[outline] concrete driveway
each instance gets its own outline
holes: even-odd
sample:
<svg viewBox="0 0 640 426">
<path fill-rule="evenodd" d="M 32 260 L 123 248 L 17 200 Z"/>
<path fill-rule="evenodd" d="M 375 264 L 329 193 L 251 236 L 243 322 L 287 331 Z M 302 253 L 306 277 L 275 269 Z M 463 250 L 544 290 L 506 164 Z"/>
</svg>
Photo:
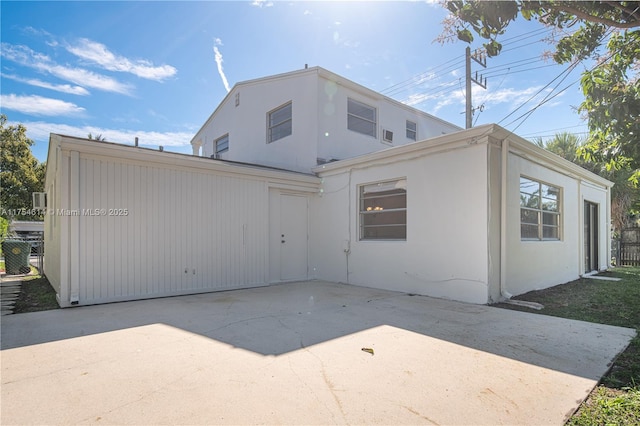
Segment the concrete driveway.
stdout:
<svg viewBox="0 0 640 426">
<path fill-rule="evenodd" d="M 301 282 L 261 288 L 13 315 L 2 318 L 2 361 L 1 424 L 492 424 L 562 424 L 574 411 L 634 335 L 634 330 L 346 285 L 322 282 Z"/>
</svg>

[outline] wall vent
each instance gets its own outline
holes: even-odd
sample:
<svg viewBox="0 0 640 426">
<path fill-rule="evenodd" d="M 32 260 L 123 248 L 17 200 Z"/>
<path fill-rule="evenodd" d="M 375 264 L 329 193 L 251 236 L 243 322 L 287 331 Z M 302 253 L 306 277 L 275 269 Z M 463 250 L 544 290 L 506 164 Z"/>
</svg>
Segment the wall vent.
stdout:
<svg viewBox="0 0 640 426">
<path fill-rule="evenodd" d="M 46 194 L 45 192 L 34 192 L 33 194 L 32 192 L 33 209 L 36 210 L 42 210 L 46 209 L 47 205 L 47 201 Z"/>
<path fill-rule="evenodd" d="M 383 140 L 386 142 L 392 143 L 393 141 L 393 132 L 389 130 L 384 129 L 383 132 Z"/>
</svg>

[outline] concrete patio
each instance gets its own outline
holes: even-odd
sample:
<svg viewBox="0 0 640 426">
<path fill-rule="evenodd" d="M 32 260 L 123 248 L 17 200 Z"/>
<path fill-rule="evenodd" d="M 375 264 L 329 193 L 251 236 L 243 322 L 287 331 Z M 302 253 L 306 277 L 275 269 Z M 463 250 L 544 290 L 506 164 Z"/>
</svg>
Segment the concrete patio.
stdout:
<svg viewBox="0 0 640 426">
<path fill-rule="evenodd" d="M 1 424 L 475 424 L 563 424 L 606 372 L 612 362 L 635 334 L 634 330 L 392 292 L 324 282 L 300 282 L 253 289 L 130 302 L 6 316 L 2 318 L 1 333 L 2 361 Z M 361 348 L 372 348 L 373 356 Z"/>
</svg>

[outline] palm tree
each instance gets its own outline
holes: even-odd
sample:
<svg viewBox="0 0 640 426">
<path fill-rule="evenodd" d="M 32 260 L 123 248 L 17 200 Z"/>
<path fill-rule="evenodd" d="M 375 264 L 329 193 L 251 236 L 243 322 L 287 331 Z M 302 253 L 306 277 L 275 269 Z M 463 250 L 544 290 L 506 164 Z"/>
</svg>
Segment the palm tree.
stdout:
<svg viewBox="0 0 640 426">
<path fill-rule="evenodd" d="M 585 160 L 580 154 L 580 149 L 584 142 L 579 136 L 566 132 L 555 134 L 553 139 L 545 141 L 540 138 L 534 139 L 535 144 L 613 182 L 614 186 L 611 190 L 611 216 L 614 232 L 619 234 L 621 230 L 628 226 L 629 219 L 640 202 L 640 189 L 630 179 L 633 175 L 633 171 L 628 166 L 617 169 L 610 168 L 601 162 Z"/>
<path fill-rule="evenodd" d="M 89 140 L 104 141 L 107 139 L 100 134 L 93 136 L 91 132 L 90 134 L 89 132 L 88 137 Z"/>
</svg>

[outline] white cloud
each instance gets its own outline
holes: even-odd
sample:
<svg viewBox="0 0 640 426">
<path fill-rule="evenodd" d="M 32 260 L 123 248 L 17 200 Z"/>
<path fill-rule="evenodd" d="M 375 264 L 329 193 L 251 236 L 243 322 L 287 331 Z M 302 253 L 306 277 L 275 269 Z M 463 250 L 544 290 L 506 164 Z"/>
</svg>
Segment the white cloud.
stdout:
<svg viewBox="0 0 640 426">
<path fill-rule="evenodd" d="M 140 59 L 136 60 L 131 60 L 125 57 L 114 54 L 103 44 L 85 38 L 81 38 L 73 45 L 67 45 L 66 48 L 69 52 L 83 59 L 98 65 L 109 71 L 126 72 L 150 80 L 161 81 L 174 76 L 177 72 L 175 67 L 168 65 L 155 66 L 149 61 Z"/>
<path fill-rule="evenodd" d="M 73 116 L 82 115 L 85 109 L 72 103 L 60 100 L 33 95 L 27 96 L 21 96 L 12 94 L 0 95 L 0 104 L 2 104 L 2 108 L 20 112 L 27 114 L 51 116 Z"/>
<path fill-rule="evenodd" d="M 177 132 L 158 132 L 142 131 L 123 129 L 111 129 L 102 127 L 90 126 L 72 126 L 64 124 L 52 123 L 37 121 L 35 122 L 21 122 L 27 129 L 27 136 L 34 141 L 48 141 L 50 133 L 54 133 L 63 135 L 86 138 L 90 132 L 93 135 L 102 135 L 106 141 L 131 145 L 134 144 L 135 137 L 138 137 L 140 146 L 153 146 L 178 147 L 189 146 L 193 133 Z"/>
<path fill-rule="evenodd" d="M 307 9 L 307 11 L 306 9 L 303 13 L 303 15 L 312 15 L 312 12 L 311 11 Z"/>
<path fill-rule="evenodd" d="M 218 72 L 221 78 L 227 92 L 231 91 L 230 90 L 230 87 L 222 66 L 223 62 L 223 58 L 217 46 L 214 46 L 215 59 L 217 66 Z M 218 40 L 220 39 L 215 39 Z"/>
<path fill-rule="evenodd" d="M 253 6 L 261 8 L 266 7 L 271 7 L 274 5 L 272 1 L 264 0 L 255 0 L 250 4 Z"/>
<path fill-rule="evenodd" d="M 5 74 L 0 74 L 4 78 L 10 79 L 33 86 L 38 87 L 44 88 L 64 93 L 78 95 L 82 96 L 89 95 L 89 91 L 84 88 L 80 86 L 74 86 L 67 84 L 54 84 L 37 79 L 31 78 L 23 78 L 18 76 Z"/>
<path fill-rule="evenodd" d="M 100 90 L 113 92 L 130 95 L 132 88 L 130 85 L 124 84 L 110 77 L 95 73 L 82 68 L 73 68 L 56 64 L 53 60 L 46 55 L 34 51 L 28 47 L 24 46 L 16 46 L 6 43 L 2 43 L 0 47 L 0 55 L 6 59 L 37 70 L 42 72 L 51 74 L 57 77 L 84 87 L 90 87 Z"/>
<path fill-rule="evenodd" d="M 485 108 L 505 103 L 509 104 L 511 110 L 516 108 L 528 101 L 533 105 L 541 100 L 552 89 L 547 89 L 534 96 L 532 96 L 540 90 L 540 86 L 532 87 L 528 87 L 523 89 L 507 88 L 495 91 L 486 90 L 474 85 L 472 88 L 472 97 L 474 106 L 484 105 Z M 442 91 L 431 94 L 427 93 L 425 94 L 418 93 L 410 95 L 403 103 L 412 106 L 422 104 L 428 101 L 437 101 L 430 113 L 434 114 L 444 107 L 455 104 L 464 105 L 466 101 L 464 90 L 460 90 L 457 83 L 451 83 L 450 86 L 457 86 L 449 91 Z M 544 105 L 551 106 L 549 103 Z"/>
<path fill-rule="evenodd" d="M 122 83 L 110 77 L 99 74 L 80 68 L 71 68 L 59 65 L 55 65 L 48 69 L 49 72 L 59 78 L 75 83 L 105 91 L 118 93 L 128 95 L 130 95 L 133 89 L 131 85 Z"/>
</svg>

